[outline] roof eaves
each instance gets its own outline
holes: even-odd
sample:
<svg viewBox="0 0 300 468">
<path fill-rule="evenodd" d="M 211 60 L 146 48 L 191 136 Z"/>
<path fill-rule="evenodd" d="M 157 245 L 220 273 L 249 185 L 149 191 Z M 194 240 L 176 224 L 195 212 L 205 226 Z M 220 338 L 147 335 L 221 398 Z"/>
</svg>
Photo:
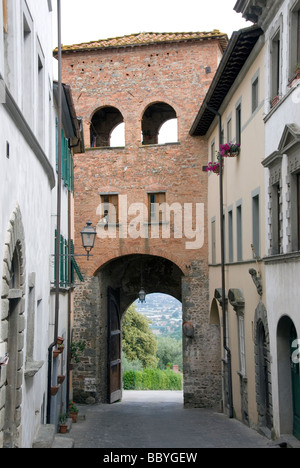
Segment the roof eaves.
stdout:
<svg viewBox="0 0 300 468">
<path fill-rule="evenodd" d="M 214 78 L 189 133 L 192 136 L 204 136 L 208 130 L 216 115 L 208 110 L 207 106 L 209 106 L 217 111 L 219 110 L 226 96 L 244 65 L 256 43 L 263 32 L 258 26 L 251 26 L 250 28 L 246 28 L 233 32 L 227 48 L 223 56 Z"/>
</svg>

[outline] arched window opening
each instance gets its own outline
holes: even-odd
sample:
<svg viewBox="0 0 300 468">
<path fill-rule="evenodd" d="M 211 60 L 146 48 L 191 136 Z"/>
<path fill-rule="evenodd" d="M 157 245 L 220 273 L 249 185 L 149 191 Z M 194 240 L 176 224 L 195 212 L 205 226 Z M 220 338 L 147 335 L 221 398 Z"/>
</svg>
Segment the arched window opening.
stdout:
<svg viewBox="0 0 300 468">
<path fill-rule="evenodd" d="M 124 120 L 122 115 L 120 111 L 114 107 L 107 106 L 96 111 L 92 118 L 91 122 L 90 131 L 90 143 L 91 147 L 111 147 L 111 137 L 113 132 Z"/>
<path fill-rule="evenodd" d="M 144 113 L 142 121 L 142 145 L 159 144 L 159 134 L 162 127 L 165 122 L 172 120 L 177 118 L 175 110 L 169 105 L 163 102 L 159 102 L 149 106 Z M 176 140 L 177 142 L 177 135 Z"/>
</svg>

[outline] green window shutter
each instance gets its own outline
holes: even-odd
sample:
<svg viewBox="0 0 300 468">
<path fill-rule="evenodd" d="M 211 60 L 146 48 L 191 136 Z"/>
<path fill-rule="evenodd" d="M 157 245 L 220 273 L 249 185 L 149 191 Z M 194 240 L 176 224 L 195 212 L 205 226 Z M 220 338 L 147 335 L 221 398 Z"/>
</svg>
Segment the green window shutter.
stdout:
<svg viewBox="0 0 300 468">
<path fill-rule="evenodd" d="M 79 266 L 76 261 L 74 256 L 72 256 L 71 259 L 72 260 L 71 279 L 72 283 L 74 283 L 74 271 L 75 271 L 78 277 L 81 282 L 84 282 L 84 278 L 79 267 Z M 71 253 L 74 254 L 74 244 L 72 239 L 71 242 Z"/>
<path fill-rule="evenodd" d="M 58 120 L 56 117 L 56 171 L 58 171 Z"/>
<path fill-rule="evenodd" d="M 64 248 L 64 239 L 62 235 L 60 237 L 60 287 L 63 287 L 64 285 Z"/>
<path fill-rule="evenodd" d="M 69 278 L 68 277 L 68 243 L 66 239 L 64 241 L 64 250 L 65 254 L 64 261 L 64 286 L 67 287 L 68 285 Z"/>
</svg>

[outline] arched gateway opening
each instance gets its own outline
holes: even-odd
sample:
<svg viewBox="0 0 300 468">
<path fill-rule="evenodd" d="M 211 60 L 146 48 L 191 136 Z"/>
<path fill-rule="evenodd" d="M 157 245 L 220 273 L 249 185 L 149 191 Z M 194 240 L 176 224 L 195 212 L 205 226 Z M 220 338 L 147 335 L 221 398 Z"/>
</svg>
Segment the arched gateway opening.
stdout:
<svg viewBox="0 0 300 468">
<path fill-rule="evenodd" d="M 84 339 L 87 345 L 84 357 L 73 374 L 74 399 L 78 401 L 96 401 L 104 403 L 112 403 L 122 398 L 121 368 L 122 336 L 121 324 L 123 316 L 128 308 L 138 297 L 139 291 L 143 288 L 147 294 L 162 293 L 172 296 L 182 302 L 182 322 L 192 324 L 195 333 L 183 335 L 183 358 L 184 402 L 186 407 L 219 407 L 221 402 L 221 372 L 219 331 L 214 324 L 210 324 L 207 295 L 206 273 L 201 263 L 195 264 L 188 275 L 184 274 L 181 268 L 170 260 L 160 256 L 141 254 L 133 254 L 116 258 L 106 263 L 95 272 L 94 276 L 88 279 L 85 284 L 77 288 L 75 304 L 75 320 L 73 338 L 80 340 Z"/>
</svg>

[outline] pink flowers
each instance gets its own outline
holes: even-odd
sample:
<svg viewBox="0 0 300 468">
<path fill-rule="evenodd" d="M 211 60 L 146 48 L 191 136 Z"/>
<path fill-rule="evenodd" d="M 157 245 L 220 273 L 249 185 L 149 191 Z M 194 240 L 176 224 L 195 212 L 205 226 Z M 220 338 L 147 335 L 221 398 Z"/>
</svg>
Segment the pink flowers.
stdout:
<svg viewBox="0 0 300 468">
<path fill-rule="evenodd" d="M 231 142 L 221 145 L 220 146 L 220 153 L 222 157 L 230 157 L 238 155 L 240 151 L 240 144 L 234 144 Z"/>
</svg>

